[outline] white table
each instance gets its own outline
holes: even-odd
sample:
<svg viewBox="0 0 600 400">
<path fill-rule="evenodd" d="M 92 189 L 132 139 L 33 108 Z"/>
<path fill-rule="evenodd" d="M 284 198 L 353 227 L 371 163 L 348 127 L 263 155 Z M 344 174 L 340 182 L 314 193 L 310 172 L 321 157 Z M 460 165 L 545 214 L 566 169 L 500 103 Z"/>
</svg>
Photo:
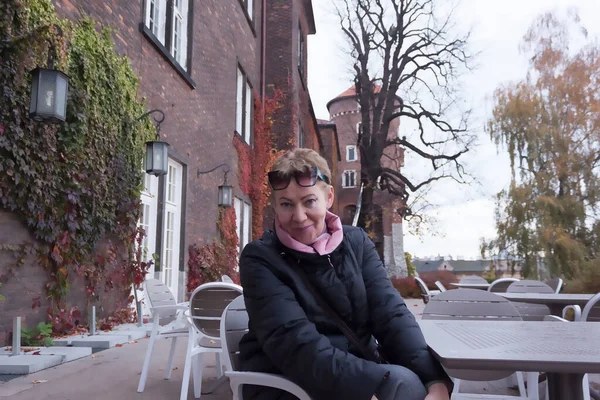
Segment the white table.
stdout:
<svg viewBox="0 0 600 400">
<path fill-rule="evenodd" d="M 542 304 L 548 306 L 552 315 L 562 316 L 562 310 L 569 305 L 578 305 L 583 309 L 588 302 L 594 295 L 590 294 L 540 293 L 494 293 L 512 301 L 534 304 Z"/>
<path fill-rule="evenodd" d="M 445 368 L 463 370 L 533 371 L 547 373 L 550 400 L 583 400 L 582 380 L 585 373 L 600 373 L 600 324 L 584 322 L 573 323 L 504 321 L 420 320 L 420 325 L 426 340 L 433 353 Z"/>
<path fill-rule="evenodd" d="M 458 283 L 450 283 L 450 285 L 460 288 L 468 288 L 473 289 L 488 290 L 488 289 L 490 285 L 489 283 L 469 282 L 460 282 Z"/>
</svg>

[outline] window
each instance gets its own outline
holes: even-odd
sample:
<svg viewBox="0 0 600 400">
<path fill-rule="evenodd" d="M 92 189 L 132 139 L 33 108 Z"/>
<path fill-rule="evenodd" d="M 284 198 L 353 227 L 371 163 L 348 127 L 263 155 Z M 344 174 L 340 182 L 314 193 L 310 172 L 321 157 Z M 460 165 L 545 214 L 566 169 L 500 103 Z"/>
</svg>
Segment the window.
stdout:
<svg viewBox="0 0 600 400">
<path fill-rule="evenodd" d="M 241 200 L 237 198 L 234 198 L 234 207 L 236 215 L 236 226 L 239 243 L 239 248 L 240 254 L 243 249 L 251 240 L 252 225 L 251 214 L 252 204 Z"/>
<path fill-rule="evenodd" d="M 249 20 L 252 21 L 253 19 L 253 4 L 254 0 L 238 0 L 241 2 L 240 3 L 244 9 Z"/>
<path fill-rule="evenodd" d="M 253 100 L 253 94 L 252 87 L 249 80 L 239 64 L 237 68 L 236 97 L 236 131 L 246 143 L 251 144 L 252 132 Z"/>
<path fill-rule="evenodd" d="M 342 179 L 343 184 L 342 186 L 346 188 L 349 188 L 356 187 L 356 171 L 354 170 L 346 170 L 348 171 L 344 171 Z"/>
<path fill-rule="evenodd" d="M 300 74 L 304 77 L 305 73 L 305 69 L 304 67 L 305 63 L 304 54 L 304 49 L 305 45 L 304 41 L 304 37 L 301 26 L 300 21 L 298 21 L 298 67 Z"/>
<path fill-rule="evenodd" d="M 145 0 L 145 26 L 161 45 L 165 47 L 169 54 L 184 70 L 188 71 L 188 46 L 189 14 L 189 0 Z"/>
<path fill-rule="evenodd" d="M 305 145 L 304 132 L 302 124 L 299 121 L 298 126 L 298 146 L 299 148 L 303 148 Z"/>
<path fill-rule="evenodd" d="M 346 161 L 350 162 L 358 160 L 357 159 L 356 146 L 352 145 L 348 145 L 347 147 L 346 145 Z"/>
<path fill-rule="evenodd" d="M 356 128 L 357 135 L 359 138 L 362 133 L 362 122 L 358 122 Z"/>
</svg>

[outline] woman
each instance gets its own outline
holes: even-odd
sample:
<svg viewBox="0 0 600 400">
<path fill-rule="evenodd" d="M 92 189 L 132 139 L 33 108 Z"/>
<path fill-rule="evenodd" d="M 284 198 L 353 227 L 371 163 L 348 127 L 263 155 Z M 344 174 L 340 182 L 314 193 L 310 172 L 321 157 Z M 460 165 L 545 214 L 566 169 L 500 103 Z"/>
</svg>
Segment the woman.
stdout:
<svg viewBox="0 0 600 400">
<path fill-rule="evenodd" d="M 431 355 L 417 323 L 398 292 L 392 285 L 372 242 L 361 228 L 342 226 L 339 217 L 327 211 L 333 204 L 334 194 L 327 162 L 312 149 L 295 149 L 277 159 L 268 177 L 274 196 L 275 230 L 266 232 L 263 237 L 247 245 L 240 258 L 240 273 L 249 320 L 249 331 L 240 342 L 241 370 L 281 374 L 299 385 L 315 400 L 343 399 L 348 400 L 448 400 L 451 383 L 441 366 Z M 253 386 L 245 386 L 244 399 L 295 399 L 292 395 L 276 389 Z M 376 338 L 381 345 L 388 364 L 378 363 Z M 346 335 L 331 312 L 335 313 L 354 333 Z M 348 337 L 353 334 L 358 338 L 356 344 Z"/>
</svg>

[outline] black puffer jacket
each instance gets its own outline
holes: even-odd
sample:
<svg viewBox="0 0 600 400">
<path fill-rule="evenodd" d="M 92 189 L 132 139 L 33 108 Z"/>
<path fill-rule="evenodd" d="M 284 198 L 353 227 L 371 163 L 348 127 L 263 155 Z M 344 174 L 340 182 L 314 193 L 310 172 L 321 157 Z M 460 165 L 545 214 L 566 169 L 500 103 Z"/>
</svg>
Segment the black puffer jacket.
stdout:
<svg viewBox="0 0 600 400">
<path fill-rule="evenodd" d="M 302 387 L 316 400 L 342 399 L 349 400 L 370 400 L 388 370 L 386 366 L 362 359 L 359 350 L 354 348 L 318 304 L 295 269 L 303 268 L 313 284 L 366 345 L 375 349 L 374 336 L 383 346 L 388 361 L 410 368 L 419 376 L 424 384 L 437 380 L 450 380 L 439 364 L 431 355 L 417 323 L 398 292 L 392 285 L 372 242 L 362 229 L 344 226 L 344 241 L 329 257 L 298 252 L 284 247 L 272 231 L 266 232 L 261 239 L 248 244 L 241 255 L 240 272 L 246 306 L 250 319 L 249 331 L 240 342 L 242 370 L 282 374 Z M 295 397 L 278 390 L 246 385 L 244 389 L 244 400 L 294 399 Z"/>
</svg>

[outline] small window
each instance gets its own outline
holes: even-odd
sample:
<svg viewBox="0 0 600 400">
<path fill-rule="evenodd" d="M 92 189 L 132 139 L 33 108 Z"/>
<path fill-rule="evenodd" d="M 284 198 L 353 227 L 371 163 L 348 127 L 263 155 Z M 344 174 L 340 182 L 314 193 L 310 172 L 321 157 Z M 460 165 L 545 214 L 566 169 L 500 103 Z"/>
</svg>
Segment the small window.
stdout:
<svg viewBox="0 0 600 400">
<path fill-rule="evenodd" d="M 362 122 L 358 122 L 356 128 L 357 136 L 360 136 L 362 133 Z"/>
<path fill-rule="evenodd" d="M 305 74 L 305 62 L 304 55 L 305 41 L 304 36 L 300 22 L 299 20 L 298 23 L 298 68 L 300 73 L 304 78 Z"/>
<path fill-rule="evenodd" d="M 348 145 L 350 146 L 346 146 L 346 161 L 351 162 L 356 161 L 357 159 L 356 146 L 352 145 Z"/>
<path fill-rule="evenodd" d="M 236 90 L 236 125 L 235 130 L 242 138 L 246 143 L 251 144 L 252 136 L 253 104 L 253 91 L 250 82 L 241 66 L 238 65 L 237 69 Z"/>
<path fill-rule="evenodd" d="M 342 179 L 343 187 L 346 188 L 351 188 L 356 187 L 356 171 L 354 170 L 346 170 L 348 171 L 344 171 Z"/>
<path fill-rule="evenodd" d="M 175 0 L 171 1 L 163 0 L 145 0 L 145 26 L 154 36 L 167 50 L 172 57 L 184 70 L 188 71 L 188 50 L 189 12 L 189 0 Z M 170 15 L 170 20 L 167 19 Z"/>
<path fill-rule="evenodd" d="M 251 215 L 252 207 L 251 203 L 246 202 L 241 200 L 237 198 L 234 198 L 234 207 L 236 215 L 236 226 L 239 243 L 239 250 L 241 254 L 241 252 L 247 243 L 248 244 L 252 239 L 252 220 Z"/>
</svg>

